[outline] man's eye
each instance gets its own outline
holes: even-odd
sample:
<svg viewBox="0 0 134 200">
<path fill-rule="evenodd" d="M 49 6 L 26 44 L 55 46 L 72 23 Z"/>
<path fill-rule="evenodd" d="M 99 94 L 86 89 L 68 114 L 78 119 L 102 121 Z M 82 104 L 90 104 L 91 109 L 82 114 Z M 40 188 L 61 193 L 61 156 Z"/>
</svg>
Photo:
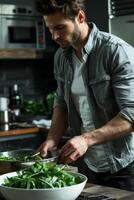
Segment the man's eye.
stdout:
<svg viewBox="0 0 134 200">
<path fill-rule="evenodd" d="M 49 28 L 50 33 L 51 32 L 56 31 L 60 31 L 65 30 L 65 26 L 58 26 L 60 27 L 56 27 L 53 29 Z"/>
<path fill-rule="evenodd" d="M 56 30 L 62 30 L 66 27 L 62 26 L 61 27 L 57 27 Z"/>
</svg>

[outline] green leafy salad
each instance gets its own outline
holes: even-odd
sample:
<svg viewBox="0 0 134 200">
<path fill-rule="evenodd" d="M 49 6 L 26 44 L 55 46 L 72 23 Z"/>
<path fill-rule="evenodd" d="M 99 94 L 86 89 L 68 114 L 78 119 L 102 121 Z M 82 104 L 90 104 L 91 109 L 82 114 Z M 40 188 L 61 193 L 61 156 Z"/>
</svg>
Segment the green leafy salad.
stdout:
<svg viewBox="0 0 134 200">
<path fill-rule="evenodd" d="M 0 161 L 15 161 L 15 159 L 11 157 L 2 155 L 0 157 Z"/>
<path fill-rule="evenodd" d="M 60 188 L 62 187 L 74 185 L 80 183 L 81 181 L 80 177 L 75 176 L 72 174 L 66 171 L 61 167 L 57 165 L 55 165 L 51 163 L 44 163 L 36 162 L 31 168 L 25 169 L 17 172 L 17 176 L 11 177 L 6 178 L 3 184 L 4 186 L 18 188 L 34 189 L 49 188 Z"/>
<path fill-rule="evenodd" d="M 22 155 L 24 154 L 20 155 L 16 157 L 8 156 L 0 155 L 0 161 L 14 161 L 25 162 L 34 161 L 38 161 L 43 159 L 40 155 L 36 156 L 33 158 L 27 155 Z"/>
</svg>

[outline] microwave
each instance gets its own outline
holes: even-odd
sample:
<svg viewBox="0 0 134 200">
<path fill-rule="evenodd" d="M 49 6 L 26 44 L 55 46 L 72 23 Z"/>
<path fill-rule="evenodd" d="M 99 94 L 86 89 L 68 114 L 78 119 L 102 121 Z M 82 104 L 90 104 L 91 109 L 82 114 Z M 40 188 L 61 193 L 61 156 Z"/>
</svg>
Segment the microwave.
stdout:
<svg viewBox="0 0 134 200">
<path fill-rule="evenodd" d="M 31 7 L 27 6 L 22 6 L 6 5 L 2 5 L 0 16 L 1 29 L 0 32 L 0 48 L 21 48 L 25 49 L 26 48 L 45 49 L 46 47 L 45 22 L 44 24 L 43 16 L 37 15 L 33 11 Z"/>
</svg>

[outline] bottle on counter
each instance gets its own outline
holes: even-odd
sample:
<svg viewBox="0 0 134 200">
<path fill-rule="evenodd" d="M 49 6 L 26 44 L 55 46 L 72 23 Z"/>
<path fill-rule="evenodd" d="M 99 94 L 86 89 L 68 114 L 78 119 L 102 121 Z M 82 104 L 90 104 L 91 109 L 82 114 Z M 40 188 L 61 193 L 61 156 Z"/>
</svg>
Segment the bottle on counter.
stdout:
<svg viewBox="0 0 134 200">
<path fill-rule="evenodd" d="M 9 99 L 6 97 L 0 97 L 0 131 L 10 130 L 9 129 L 9 113 L 8 109 Z"/>
<path fill-rule="evenodd" d="M 16 117 L 20 115 L 21 107 L 21 96 L 19 91 L 18 84 L 14 84 L 12 88 L 10 88 L 9 104 L 9 109 L 10 107 L 11 111 L 14 115 L 15 117 L 16 115 Z"/>
</svg>

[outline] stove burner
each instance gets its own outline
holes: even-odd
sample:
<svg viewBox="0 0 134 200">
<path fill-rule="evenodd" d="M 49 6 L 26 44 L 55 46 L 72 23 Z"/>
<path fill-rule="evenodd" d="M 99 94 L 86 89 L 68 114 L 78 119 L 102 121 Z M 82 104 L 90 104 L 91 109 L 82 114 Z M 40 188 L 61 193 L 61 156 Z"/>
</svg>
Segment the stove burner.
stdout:
<svg viewBox="0 0 134 200">
<path fill-rule="evenodd" d="M 117 200 L 115 199 L 114 199 L 110 197 L 103 195 L 91 195 L 89 196 L 81 195 L 75 200 Z"/>
</svg>

